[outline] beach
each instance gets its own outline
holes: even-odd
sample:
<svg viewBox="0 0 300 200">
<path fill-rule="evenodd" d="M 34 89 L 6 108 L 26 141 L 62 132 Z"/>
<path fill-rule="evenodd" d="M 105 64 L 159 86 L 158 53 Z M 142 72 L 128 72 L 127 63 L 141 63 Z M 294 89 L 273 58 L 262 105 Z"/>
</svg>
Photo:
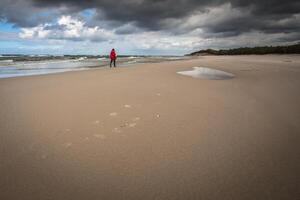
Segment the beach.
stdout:
<svg viewBox="0 0 300 200">
<path fill-rule="evenodd" d="M 111 69 L 103 68 L 44 75 L 0 79 L 0 199 L 20 199 L 24 200 L 51 199 L 81 199 L 235 199 L 297 199 L 300 195 L 300 162 L 299 158 L 300 124 L 300 55 L 274 55 L 252 56 L 201 56 L 186 60 L 170 61 L 159 63 L 149 63 Z M 235 75 L 232 79 L 220 80 L 200 79 L 182 75 L 176 72 L 190 70 L 194 67 L 205 67 L 223 71 Z"/>
</svg>

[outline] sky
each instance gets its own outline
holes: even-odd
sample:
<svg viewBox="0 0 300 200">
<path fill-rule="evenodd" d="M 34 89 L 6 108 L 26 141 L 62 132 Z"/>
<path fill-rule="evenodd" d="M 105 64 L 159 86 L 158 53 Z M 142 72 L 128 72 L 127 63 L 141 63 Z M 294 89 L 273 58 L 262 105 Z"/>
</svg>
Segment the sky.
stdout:
<svg viewBox="0 0 300 200">
<path fill-rule="evenodd" d="M 285 45 L 299 43 L 300 39 L 300 0 L 167 0 L 60 0 L 0 0 L 0 54 L 10 54 L 14 53 L 29 54 L 82 54 L 105 55 L 114 47 L 119 54 L 130 55 L 181 55 L 202 49 L 212 48 L 217 49 L 224 49 L 248 46 Z"/>
</svg>

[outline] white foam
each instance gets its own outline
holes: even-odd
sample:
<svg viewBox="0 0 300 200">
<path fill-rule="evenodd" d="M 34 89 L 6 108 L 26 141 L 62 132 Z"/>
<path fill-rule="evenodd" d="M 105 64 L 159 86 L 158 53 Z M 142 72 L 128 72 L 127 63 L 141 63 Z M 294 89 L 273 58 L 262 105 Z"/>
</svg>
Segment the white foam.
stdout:
<svg viewBox="0 0 300 200">
<path fill-rule="evenodd" d="M 0 63 L 13 63 L 15 61 L 11 60 L 0 60 Z"/>
<path fill-rule="evenodd" d="M 82 61 L 87 59 L 87 57 L 81 57 L 75 60 L 73 61 Z"/>
<path fill-rule="evenodd" d="M 217 80 L 230 79 L 235 77 L 233 74 L 226 72 L 214 69 L 203 67 L 193 67 L 193 70 L 188 71 L 184 71 L 176 72 L 179 74 L 189 76 L 196 78 L 204 79 Z"/>
</svg>

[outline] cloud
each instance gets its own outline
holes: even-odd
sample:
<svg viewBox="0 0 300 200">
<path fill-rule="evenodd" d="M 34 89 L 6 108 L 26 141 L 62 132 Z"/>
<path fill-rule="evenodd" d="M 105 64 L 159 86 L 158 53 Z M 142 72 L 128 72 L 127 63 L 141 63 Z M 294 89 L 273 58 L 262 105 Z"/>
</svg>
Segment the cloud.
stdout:
<svg viewBox="0 0 300 200">
<path fill-rule="evenodd" d="M 93 27 L 87 27 L 83 21 L 70 17 L 72 16 L 67 16 L 63 15 L 58 19 L 56 23 L 52 24 L 53 23 L 47 23 L 39 25 L 35 27 L 29 28 L 22 28 L 19 36 L 24 39 L 47 39 L 64 40 L 81 41 L 86 40 L 99 42 L 108 40 L 114 38 L 114 33 L 98 27 L 99 26 Z"/>
<path fill-rule="evenodd" d="M 170 25 L 162 22 L 169 20 L 180 20 L 195 15 L 195 13 L 200 13 L 204 14 L 210 11 L 226 5 L 238 15 L 228 17 L 226 14 L 230 14 L 227 9 L 223 15 L 224 19 L 222 23 L 214 24 L 209 21 L 214 21 L 214 16 L 213 16 L 205 22 L 210 25 L 209 27 L 202 24 L 206 27 L 208 32 L 221 32 L 224 30 L 228 33 L 228 29 L 239 28 L 243 31 L 268 29 L 271 22 L 276 27 L 277 21 L 281 19 L 288 19 L 293 18 L 294 15 L 300 13 L 300 2 L 295 0 L 287 0 L 283 2 L 280 0 L 224 0 L 179 0 L 175 2 L 172 0 L 123 0 L 119 1 L 105 0 L 99 0 L 81 1 L 77 0 L 73 1 L 67 0 L 33 0 L 40 8 L 48 7 L 67 6 L 78 9 L 95 8 L 100 15 L 96 15 L 96 20 L 102 19 L 104 18 L 111 21 L 113 20 L 122 24 L 130 23 L 134 22 L 137 27 L 153 31 L 160 30 L 165 30 L 169 28 L 174 29 Z M 276 28 L 272 31 L 282 31 L 284 27 L 281 27 L 282 29 L 278 30 Z"/>
<path fill-rule="evenodd" d="M 60 14 L 60 9 L 52 9 L 36 7 L 33 5 L 31 1 L 27 0 L 16 0 L 12 1 L 8 0 L 1 0 L 0 3 L 0 21 L 6 21 L 15 25 L 19 27 L 31 27 L 36 26 L 41 23 L 45 23 L 51 21 L 54 16 L 59 16 Z"/>
<path fill-rule="evenodd" d="M 278 20 L 293 18 L 295 14 L 300 14 L 300 2 L 296 0 L 287 0 L 283 2 L 280 0 L 200 0 L 179 0 L 174 3 L 174 0 L 122 0 L 118 1 L 108 0 L 91 0 L 87 1 L 75 0 L 17 0 L 13 2 L 6 0 L 2 0 L 0 4 L 0 12 L 3 18 L 7 18 L 8 20 L 21 26 L 35 26 L 41 23 L 49 21 L 52 18 L 56 18 L 63 13 L 72 16 L 81 11 L 88 9 L 95 9 L 96 13 L 94 17 L 94 22 L 106 20 L 110 21 L 112 25 L 121 26 L 125 24 L 133 24 L 137 27 L 153 31 L 158 30 L 166 30 L 171 26 L 161 22 L 169 20 L 180 20 L 195 15 L 195 13 L 200 13 L 204 14 L 210 10 L 217 9 L 225 5 L 230 6 L 232 10 L 239 14 L 235 18 L 224 16 L 224 20 L 222 24 L 222 28 L 218 28 L 220 24 L 216 24 L 208 30 L 216 32 L 220 32 L 228 26 L 232 26 L 231 22 L 242 27 L 243 30 L 252 29 L 262 30 L 270 23 L 276 24 Z M 206 21 L 209 24 L 215 18 L 213 17 Z M 259 22 L 259 26 L 254 26 Z M 244 17 L 247 13 L 247 18 Z"/>
<path fill-rule="evenodd" d="M 115 32 L 117 33 L 115 34 L 131 34 L 138 33 L 142 31 L 143 31 L 143 30 L 139 28 L 133 23 L 128 23 L 126 24 L 125 24 L 117 28 Z"/>
<path fill-rule="evenodd" d="M 109 41 L 109 43 L 120 43 L 130 45 L 143 49 L 161 49 L 172 48 L 184 49 L 209 45 L 224 48 L 234 46 L 251 45 L 255 44 L 262 45 L 277 43 L 295 42 L 299 41 L 300 23 L 300 1 L 296 0 L 256 0 L 142 0 L 90 0 L 86 1 L 78 0 L 0 0 L 0 20 L 4 20 L 22 28 L 20 35 L 23 39 L 38 39 L 84 41 Z M 232 42 L 223 42 L 232 38 Z"/>
</svg>

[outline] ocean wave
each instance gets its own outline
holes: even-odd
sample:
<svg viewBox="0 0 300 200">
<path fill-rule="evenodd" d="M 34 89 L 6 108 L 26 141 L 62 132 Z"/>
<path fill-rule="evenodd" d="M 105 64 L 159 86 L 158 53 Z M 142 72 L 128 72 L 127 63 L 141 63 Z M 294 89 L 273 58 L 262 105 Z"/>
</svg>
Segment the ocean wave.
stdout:
<svg viewBox="0 0 300 200">
<path fill-rule="evenodd" d="M 90 69 L 92 68 L 109 66 L 110 64 L 106 62 L 110 59 L 106 57 L 101 57 L 71 56 L 58 59 L 57 60 L 56 56 L 54 60 L 50 55 L 49 59 L 37 60 L 30 60 L 14 61 L 10 59 L 2 58 L 2 63 L 0 60 L 0 77 L 10 77 L 26 75 L 39 74 L 45 74 L 55 72 L 69 71 L 76 70 Z M 117 61 L 117 65 L 120 67 L 145 63 L 153 63 L 167 61 L 167 57 L 142 56 L 134 56 L 124 57 L 120 56 Z"/>
<path fill-rule="evenodd" d="M 76 61 L 82 61 L 87 59 L 87 57 L 81 57 L 75 60 Z"/>
<path fill-rule="evenodd" d="M 132 59 L 133 59 L 140 58 L 135 56 L 131 56 L 127 58 Z"/>
<path fill-rule="evenodd" d="M 11 60 L 0 60 L 0 63 L 13 63 L 15 61 Z"/>
<path fill-rule="evenodd" d="M 127 64 L 137 63 L 138 61 L 137 60 L 133 60 L 133 61 L 124 62 Z"/>
</svg>

